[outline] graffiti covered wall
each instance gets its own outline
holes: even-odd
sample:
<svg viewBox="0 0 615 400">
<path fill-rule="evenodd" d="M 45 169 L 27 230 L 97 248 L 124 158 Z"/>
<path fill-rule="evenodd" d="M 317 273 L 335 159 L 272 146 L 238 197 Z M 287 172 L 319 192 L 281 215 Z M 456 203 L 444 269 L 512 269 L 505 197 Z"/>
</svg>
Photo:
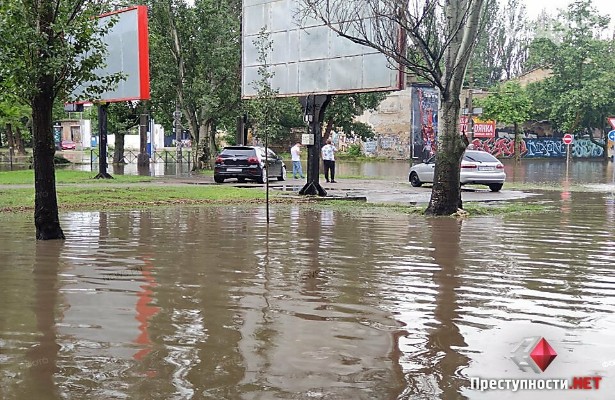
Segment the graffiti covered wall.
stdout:
<svg viewBox="0 0 615 400">
<path fill-rule="evenodd" d="M 429 86 L 416 85 L 411 87 L 411 137 L 412 141 L 411 145 L 413 158 L 427 158 L 436 151 L 437 138 L 438 132 L 438 118 L 439 94 L 437 90 Z"/>
<path fill-rule="evenodd" d="M 560 138 L 522 138 L 520 142 L 520 149 L 521 157 L 526 158 L 562 158 L 566 157 L 567 147 Z M 475 149 L 483 150 L 501 158 L 508 158 L 514 156 L 514 138 L 502 138 L 478 139 L 474 139 L 472 143 Z M 594 143 L 589 139 L 576 139 L 571 146 L 571 155 L 575 158 L 591 158 L 602 157 L 604 153 L 604 148 Z"/>
</svg>

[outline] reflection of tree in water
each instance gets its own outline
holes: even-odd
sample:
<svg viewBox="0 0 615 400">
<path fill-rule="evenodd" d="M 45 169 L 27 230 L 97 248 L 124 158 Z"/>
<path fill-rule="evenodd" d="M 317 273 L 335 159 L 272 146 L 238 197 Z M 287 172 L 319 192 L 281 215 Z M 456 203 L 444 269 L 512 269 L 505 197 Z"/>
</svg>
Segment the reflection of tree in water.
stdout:
<svg viewBox="0 0 615 400">
<path fill-rule="evenodd" d="M 28 373 L 25 384 L 19 386 L 23 392 L 17 397 L 34 399 L 51 398 L 60 398 L 54 380 L 54 374 L 59 371 L 57 365 L 59 346 L 57 342 L 57 335 L 55 321 L 55 312 L 58 299 L 58 276 L 61 252 L 64 242 L 57 240 L 53 241 L 41 241 L 36 244 L 36 255 L 33 270 L 33 279 L 35 292 L 34 296 L 33 311 L 36 318 L 36 326 L 39 333 L 38 343 L 27 352 L 28 362 Z"/>
<path fill-rule="evenodd" d="M 451 218 L 431 218 L 428 220 L 432 234 L 433 258 L 440 268 L 434 274 L 433 278 L 437 288 L 434 313 L 437 326 L 428 333 L 425 358 L 428 365 L 421 371 L 425 377 L 425 386 L 433 384 L 435 388 L 423 387 L 415 388 L 417 392 L 424 395 L 428 393 L 435 394 L 439 392 L 439 397 L 446 399 L 456 399 L 461 397 L 460 390 L 467 380 L 460 375 L 460 370 L 468 365 L 469 358 L 459 353 L 459 348 L 467 346 L 457 324 L 459 317 L 457 291 L 460 286 L 459 275 L 464 262 L 460 257 L 460 240 L 461 222 Z"/>
</svg>

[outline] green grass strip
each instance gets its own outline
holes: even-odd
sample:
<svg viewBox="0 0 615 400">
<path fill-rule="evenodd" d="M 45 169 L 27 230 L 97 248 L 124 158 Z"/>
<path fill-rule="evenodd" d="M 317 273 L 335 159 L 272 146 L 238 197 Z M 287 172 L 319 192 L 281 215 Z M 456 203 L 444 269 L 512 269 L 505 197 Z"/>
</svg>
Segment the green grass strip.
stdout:
<svg viewBox="0 0 615 400">
<path fill-rule="evenodd" d="M 114 180 L 98 179 L 94 179 L 98 172 L 79 171 L 62 169 L 56 169 L 56 183 L 60 184 L 69 183 L 84 183 L 88 184 L 113 183 L 148 182 L 153 180 L 154 178 L 150 176 L 126 175 L 112 175 Z M 19 170 L 17 171 L 4 171 L 0 172 L 0 185 L 21 184 L 34 184 L 34 170 Z"/>
<path fill-rule="evenodd" d="M 96 209 L 137 209 L 168 205 L 193 204 L 223 204 L 261 202 L 265 199 L 265 192 L 258 189 L 245 189 L 215 185 L 146 185 L 132 186 L 128 184 L 124 186 L 76 186 L 57 187 L 59 209 L 87 210 Z M 34 188 L 20 189 L 6 189 L 0 190 L 0 212 L 9 212 L 33 210 L 34 204 Z M 276 201 L 277 196 L 270 193 L 271 200 Z"/>
</svg>

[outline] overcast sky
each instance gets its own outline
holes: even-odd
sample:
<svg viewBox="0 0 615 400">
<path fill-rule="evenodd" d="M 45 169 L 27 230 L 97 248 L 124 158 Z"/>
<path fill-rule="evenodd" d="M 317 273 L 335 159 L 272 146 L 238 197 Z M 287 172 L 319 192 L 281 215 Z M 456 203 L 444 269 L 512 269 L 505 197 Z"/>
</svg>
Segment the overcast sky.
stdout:
<svg viewBox="0 0 615 400">
<path fill-rule="evenodd" d="M 534 18 L 544 9 L 551 14 L 556 15 L 558 9 L 565 9 L 573 0 L 550 0 L 546 1 L 536 0 L 525 0 L 527 14 L 529 18 Z M 611 25 L 615 20 L 615 0 L 592 0 L 594 7 L 600 12 L 611 17 Z"/>
</svg>

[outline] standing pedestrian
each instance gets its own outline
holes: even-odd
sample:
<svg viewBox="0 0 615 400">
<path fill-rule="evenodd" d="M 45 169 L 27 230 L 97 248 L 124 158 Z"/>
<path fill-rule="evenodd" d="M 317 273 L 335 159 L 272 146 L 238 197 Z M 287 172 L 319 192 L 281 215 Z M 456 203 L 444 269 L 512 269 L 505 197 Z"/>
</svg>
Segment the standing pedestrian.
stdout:
<svg viewBox="0 0 615 400">
<path fill-rule="evenodd" d="M 298 173 L 301 178 L 304 178 L 300 157 L 301 149 L 301 144 L 297 142 L 292 148 L 291 146 L 291 156 L 293 172 L 293 178 L 297 180 L 297 175 Z"/>
<path fill-rule="evenodd" d="M 423 151 L 423 159 L 427 160 L 428 159 L 431 157 L 432 153 L 432 143 L 430 138 L 427 138 L 425 141 Z"/>
<path fill-rule="evenodd" d="M 332 144 L 331 139 L 327 139 L 326 144 L 322 149 L 321 153 L 322 153 L 323 162 L 324 166 L 324 173 L 326 182 L 336 183 L 335 179 L 335 153 L 338 150 Z M 329 180 L 329 171 L 331 175 L 331 180 Z"/>
</svg>

